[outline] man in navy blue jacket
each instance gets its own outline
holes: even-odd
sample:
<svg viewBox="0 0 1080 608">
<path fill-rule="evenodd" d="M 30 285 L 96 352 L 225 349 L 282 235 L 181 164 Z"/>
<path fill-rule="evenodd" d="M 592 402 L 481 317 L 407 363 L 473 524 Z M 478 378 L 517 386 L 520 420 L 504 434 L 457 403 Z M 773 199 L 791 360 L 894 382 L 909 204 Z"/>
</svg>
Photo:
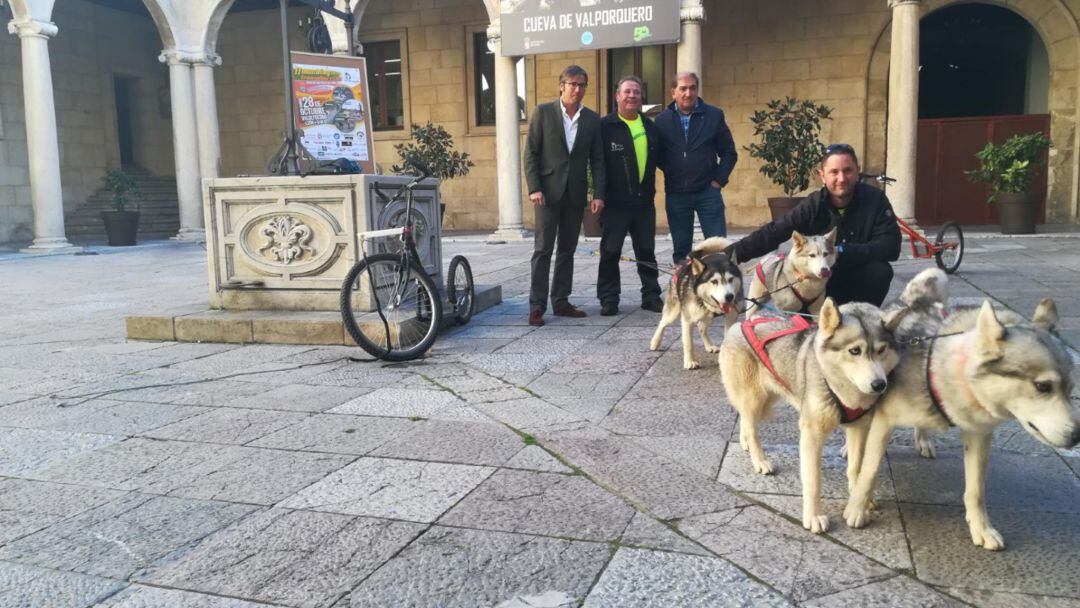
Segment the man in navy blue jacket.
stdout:
<svg viewBox="0 0 1080 608">
<path fill-rule="evenodd" d="M 666 209 L 673 245 L 673 258 L 676 263 L 682 262 L 690 252 L 692 242 L 694 213 L 696 212 L 705 237 L 727 236 L 725 210 L 721 189 L 726 186 L 737 159 L 737 151 L 722 110 L 707 104 L 698 97 L 699 78 L 694 72 L 679 72 L 672 81 L 673 103 L 655 119 L 659 148 L 659 166 L 665 175 Z"/>
</svg>

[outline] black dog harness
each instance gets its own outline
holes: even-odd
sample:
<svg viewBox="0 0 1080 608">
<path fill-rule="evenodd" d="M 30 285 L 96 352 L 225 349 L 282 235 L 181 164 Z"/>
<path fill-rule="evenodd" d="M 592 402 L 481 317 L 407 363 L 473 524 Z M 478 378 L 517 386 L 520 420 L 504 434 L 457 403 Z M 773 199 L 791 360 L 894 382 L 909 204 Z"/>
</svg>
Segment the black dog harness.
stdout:
<svg viewBox="0 0 1080 608">
<path fill-rule="evenodd" d="M 773 317 L 759 317 L 743 321 L 740 326 L 744 337 L 750 345 L 759 360 L 779 383 L 790 393 L 790 388 L 777 372 L 768 354 L 766 346 L 770 342 L 781 337 L 804 332 L 814 327 L 804 317 L 796 315 L 789 318 L 789 327 L 774 332 L 761 337 L 756 334 L 755 326 L 765 323 L 780 322 L 784 320 Z M 865 409 L 847 407 L 831 388 L 826 379 L 825 383 L 830 396 L 838 411 L 841 424 L 848 424 L 856 421 L 873 409 L 873 404 Z"/>
</svg>

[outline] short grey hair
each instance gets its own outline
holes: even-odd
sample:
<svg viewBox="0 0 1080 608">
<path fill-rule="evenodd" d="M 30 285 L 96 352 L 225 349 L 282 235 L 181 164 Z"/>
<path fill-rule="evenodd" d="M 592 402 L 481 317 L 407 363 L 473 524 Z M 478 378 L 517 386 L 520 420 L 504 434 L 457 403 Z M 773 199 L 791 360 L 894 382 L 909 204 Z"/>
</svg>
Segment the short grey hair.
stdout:
<svg viewBox="0 0 1080 608">
<path fill-rule="evenodd" d="M 644 88 L 644 84 L 641 78 L 635 75 L 628 75 L 623 77 L 619 80 L 615 90 L 616 93 L 620 92 L 623 84 L 627 82 L 633 82 L 637 83 L 640 88 Z"/>
<path fill-rule="evenodd" d="M 693 78 L 696 86 L 700 87 L 700 80 L 696 72 L 690 71 L 681 71 L 674 75 L 671 81 L 671 88 L 673 89 L 678 86 L 678 81 L 682 79 L 689 78 Z"/>
</svg>

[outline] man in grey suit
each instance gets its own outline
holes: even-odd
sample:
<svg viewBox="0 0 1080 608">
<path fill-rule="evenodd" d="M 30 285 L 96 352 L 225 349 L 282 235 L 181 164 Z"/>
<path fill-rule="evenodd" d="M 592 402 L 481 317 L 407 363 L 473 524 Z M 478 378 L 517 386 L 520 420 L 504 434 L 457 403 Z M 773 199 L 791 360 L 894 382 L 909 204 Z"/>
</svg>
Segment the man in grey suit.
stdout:
<svg viewBox="0 0 1080 608">
<path fill-rule="evenodd" d="M 588 76 L 584 69 L 572 64 L 561 73 L 559 83 L 560 98 L 556 101 L 538 105 L 531 118 L 524 156 L 525 173 L 530 199 L 535 205 L 535 244 L 531 262 L 530 325 L 541 327 L 549 293 L 549 271 L 552 254 L 557 245 L 555 266 L 550 293 L 553 314 L 557 316 L 584 317 L 586 313 L 572 305 L 568 299 L 572 289 L 573 261 L 588 195 L 586 168 L 591 167 L 594 193 L 603 193 L 606 187 L 605 172 L 599 115 L 581 105 L 588 83 Z M 591 202 L 591 210 L 597 214 L 603 207 L 603 200 L 595 197 Z"/>
</svg>

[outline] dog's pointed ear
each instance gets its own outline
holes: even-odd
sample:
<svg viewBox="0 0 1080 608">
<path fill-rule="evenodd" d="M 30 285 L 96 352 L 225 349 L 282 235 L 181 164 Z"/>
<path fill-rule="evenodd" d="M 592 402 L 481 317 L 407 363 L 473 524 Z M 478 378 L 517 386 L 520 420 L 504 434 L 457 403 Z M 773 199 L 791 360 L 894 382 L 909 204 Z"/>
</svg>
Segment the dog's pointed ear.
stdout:
<svg viewBox="0 0 1080 608">
<path fill-rule="evenodd" d="M 1058 322 L 1059 318 L 1057 308 L 1055 302 L 1050 298 L 1044 298 L 1038 304 L 1032 319 L 1033 324 L 1037 327 L 1049 331 L 1053 331 Z"/>
<path fill-rule="evenodd" d="M 830 246 L 834 246 L 836 242 L 837 232 L 837 227 L 833 227 L 825 236 L 827 241 Z"/>
<path fill-rule="evenodd" d="M 841 321 L 841 316 L 833 298 L 826 298 L 819 314 L 819 330 L 824 333 L 827 337 L 832 335 L 840 325 Z"/>
<path fill-rule="evenodd" d="M 902 320 L 910 313 L 911 309 L 907 306 L 902 308 L 888 313 L 883 317 L 882 324 L 885 330 L 890 333 L 894 333 Z"/>
<path fill-rule="evenodd" d="M 976 326 L 976 344 L 981 355 L 988 360 L 1000 358 L 1003 353 L 1003 343 L 1005 336 L 1005 328 L 998 319 L 989 300 L 985 300 L 978 315 Z"/>
<path fill-rule="evenodd" d="M 791 238 L 792 239 L 794 248 L 801 248 L 805 245 L 807 241 L 806 237 L 797 230 L 793 230 Z"/>
<path fill-rule="evenodd" d="M 703 273 L 705 269 L 705 265 L 699 258 L 695 257 L 691 257 L 691 273 L 695 276 L 699 276 Z"/>
<path fill-rule="evenodd" d="M 734 264 L 738 264 L 736 253 L 736 249 L 734 243 L 725 248 L 723 252 L 727 254 L 730 261 Z"/>
</svg>

